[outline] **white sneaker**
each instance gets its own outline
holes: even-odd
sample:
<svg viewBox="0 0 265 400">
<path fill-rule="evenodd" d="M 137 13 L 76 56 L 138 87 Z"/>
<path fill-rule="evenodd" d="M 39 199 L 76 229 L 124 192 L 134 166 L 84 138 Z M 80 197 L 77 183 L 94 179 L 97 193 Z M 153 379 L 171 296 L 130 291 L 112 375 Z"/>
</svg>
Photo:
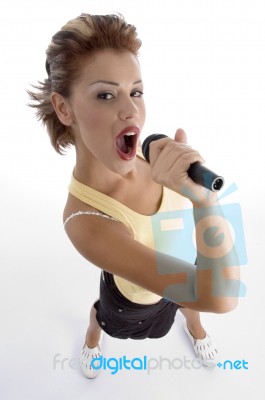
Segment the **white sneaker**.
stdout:
<svg viewBox="0 0 265 400">
<path fill-rule="evenodd" d="M 91 364 L 93 359 L 100 357 L 102 354 L 101 350 L 99 346 L 99 345 L 92 349 L 87 347 L 87 345 L 84 345 L 81 356 L 80 357 L 80 366 L 83 373 L 86 378 L 92 379 L 96 377 L 99 373 L 101 369 L 96 369 L 92 366 L 99 367 L 100 365 L 100 361 L 98 360 L 93 362 L 93 366 Z"/>
<path fill-rule="evenodd" d="M 101 349 L 104 333 L 102 330 L 100 338 L 99 343 L 95 348 L 90 348 L 85 344 L 82 350 L 82 353 L 80 357 L 80 366 L 83 373 L 86 378 L 92 379 L 96 377 L 97 377 L 101 370 L 100 368 L 97 368 L 101 365 L 99 360 L 94 361 L 92 365 L 92 360 L 96 359 L 94 358 L 98 358 L 103 355 L 102 354 Z M 96 368 L 93 368 L 93 366 L 96 367 Z"/>
<path fill-rule="evenodd" d="M 200 360 L 205 367 L 215 367 L 217 363 L 217 357 L 218 353 L 214 342 L 207 333 L 205 339 L 195 339 L 191 334 L 188 328 L 186 320 L 184 322 L 184 327 L 183 325 L 184 330 L 188 336 L 193 346 L 196 357 Z"/>
</svg>

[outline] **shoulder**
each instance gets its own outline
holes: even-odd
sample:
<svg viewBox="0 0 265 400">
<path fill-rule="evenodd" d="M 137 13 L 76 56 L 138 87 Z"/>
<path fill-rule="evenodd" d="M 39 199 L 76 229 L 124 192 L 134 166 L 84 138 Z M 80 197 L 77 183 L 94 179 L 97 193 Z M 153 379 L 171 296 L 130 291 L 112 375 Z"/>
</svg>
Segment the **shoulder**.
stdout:
<svg viewBox="0 0 265 400">
<path fill-rule="evenodd" d="M 104 242 L 108 241 L 110 236 L 115 235 L 129 236 L 132 237 L 130 230 L 122 223 L 112 218 L 102 218 L 103 213 L 97 209 L 81 201 L 73 196 L 69 193 L 68 198 L 63 213 L 63 222 L 67 222 L 65 229 L 66 233 L 70 240 L 80 253 L 81 252 L 87 258 L 89 259 L 90 252 L 94 252 L 96 249 L 101 252 L 101 248 L 100 244 L 104 245 Z M 71 216 L 75 216 L 72 219 Z"/>
</svg>

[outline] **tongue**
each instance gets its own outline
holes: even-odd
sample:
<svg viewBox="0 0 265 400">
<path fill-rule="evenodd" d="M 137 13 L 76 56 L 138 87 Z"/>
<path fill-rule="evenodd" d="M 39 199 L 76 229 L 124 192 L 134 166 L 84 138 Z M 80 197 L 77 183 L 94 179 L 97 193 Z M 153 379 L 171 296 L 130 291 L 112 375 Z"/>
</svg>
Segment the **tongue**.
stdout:
<svg viewBox="0 0 265 400">
<path fill-rule="evenodd" d="M 116 143 L 117 143 L 117 146 L 123 153 L 127 154 L 128 153 L 130 149 L 128 149 L 128 147 L 125 141 L 125 137 L 123 136 L 119 138 Z"/>
</svg>

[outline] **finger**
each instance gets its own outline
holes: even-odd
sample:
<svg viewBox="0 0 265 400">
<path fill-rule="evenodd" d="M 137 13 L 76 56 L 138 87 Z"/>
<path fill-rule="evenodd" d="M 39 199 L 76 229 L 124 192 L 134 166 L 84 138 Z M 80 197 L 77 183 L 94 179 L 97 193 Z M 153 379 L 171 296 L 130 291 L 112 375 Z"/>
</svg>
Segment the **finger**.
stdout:
<svg viewBox="0 0 265 400">
<path fill-rule="evenodd" d="M 168 138 L 164 138 L 154 141 L 152 141 L 149 146 L 149 153 L 150 165 L 152 166 L 157 159 L 163 149 L 164 149 L 168 142 L 172 141 L 172 139 Z"/>
<path fill-rule="evenodd" d="M 205 161 L 198 151 L 191 151 L 190 152 L 186 152 L 180 155 L 179 160 L 182 164 L 186 170 L 187 171 L 192 164 L 196 162 L 203 164 Z"/>
<path fill-rule="evenodd" d="M 171 141 L 164 142 L 162 150 L 160 146 L 160 152 L 153 158 L 150 157 L 150 164 L 153 168 L 155 166 L 156 168 L 160 166 L 163 171 L 168 170 L 177 162 L 182 164 L 182 160 L 189 160 L 190 162 L 185 162 L 184 170 L 188 168 L 192 163 L 197 161 L 203 163 L 204 161 L 200 154 L 195 150 L 193 150 L 190 146 L 170 140 Z"/>
<path fill-rule="evenodd" d="M 185 131 L 183 129 L 179 128 L 179 130 L 178 128 L 175 134 L 175 141 L 177 141 L 177 142 L 186 144 L 187 142 L 187 137 Z"/>
</svg>

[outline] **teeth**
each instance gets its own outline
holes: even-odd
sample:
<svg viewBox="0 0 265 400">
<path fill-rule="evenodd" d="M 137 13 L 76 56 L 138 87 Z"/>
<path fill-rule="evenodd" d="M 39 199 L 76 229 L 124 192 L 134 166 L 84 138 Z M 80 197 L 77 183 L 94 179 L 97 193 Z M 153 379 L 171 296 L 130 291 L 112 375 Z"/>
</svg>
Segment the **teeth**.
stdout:
<svg viewBox="0 0 265 400">
<path fill-rule="evenodd" d="M 132 136 L 137 135 L 133 132 L 129 132 L 124 135 L 126 136 Z"/>
</svg>

